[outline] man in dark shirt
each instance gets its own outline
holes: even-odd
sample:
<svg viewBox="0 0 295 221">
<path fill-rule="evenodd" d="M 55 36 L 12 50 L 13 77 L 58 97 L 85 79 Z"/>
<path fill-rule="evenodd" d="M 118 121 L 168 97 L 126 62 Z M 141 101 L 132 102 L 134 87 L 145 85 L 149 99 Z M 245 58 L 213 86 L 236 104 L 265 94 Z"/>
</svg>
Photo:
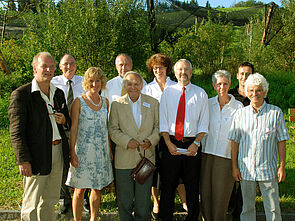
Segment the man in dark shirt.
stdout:
<svg viewBox="0 0 295 221">
<path fill-rule="evenodd" d="M 230 89 L 228 93 L 234 95 L 235 99 L 243 103 L 244 107 L 250 105 L 250 101 L 248 97 L 245 94 L 244 86 L 248 76 L 254 73 L 254 65 L 248 62 L 243 62 L 243 63 L 239 65 L 238 69 L 237 78 L 239 82 L 239 83 L 235 88 L 231 89 Z M 243 202 L 242 201 L 242 195 L 241 191 L 240 184 L 239 182 L 236 182 L 230 199 L 228 211 L 232 212 L 232 220 L 234 221 L 238 221 L 240 220 L 240 216 L 242 209 Z"/>
<path fill-rule="evenodd" d="M 250 104 L 250 100 L 249 99 L 245 94 L 244 88 L 245 82 L 247 79 L 249 75 L 254 73 L 254 65 L 248 62 L 243 62 L 245 63 L 240 64 L 238 68 L 237 78 L 239 82 L 239 85 L 238 85 L 234 88 L 230 90 L 229 89 L 229 94 L 232 94 L 235 98 L 237 100 L 243 103 L 244 106 L 248 106 Z"/>
</svg>

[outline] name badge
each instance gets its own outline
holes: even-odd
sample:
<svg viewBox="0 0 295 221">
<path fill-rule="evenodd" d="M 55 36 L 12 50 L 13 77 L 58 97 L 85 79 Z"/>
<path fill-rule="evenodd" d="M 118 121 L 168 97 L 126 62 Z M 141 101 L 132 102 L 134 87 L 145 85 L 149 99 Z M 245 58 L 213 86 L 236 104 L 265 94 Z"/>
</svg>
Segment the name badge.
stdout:
<svg viewBox="0 0 295 221">
<path fill-rule="evenodd" d="M 143 102 L 143 106 L 148 107 L 146 108 L 150 108 L 150 104 L 145 102 Z"/>
</svg>

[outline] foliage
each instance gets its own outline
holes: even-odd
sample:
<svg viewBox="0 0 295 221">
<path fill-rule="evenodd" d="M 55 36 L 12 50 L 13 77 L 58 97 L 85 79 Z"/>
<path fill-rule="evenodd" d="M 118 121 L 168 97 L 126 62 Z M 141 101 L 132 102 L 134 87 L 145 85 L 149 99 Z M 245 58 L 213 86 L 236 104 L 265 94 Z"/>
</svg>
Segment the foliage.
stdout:
<svg viewBox="0 0 295 221">
<path fill-rule="evenodd" d="M 16 5 L 14 1 L 15 0 L 8 0 L 7 3 L 7 10 L 12 11 L 16 11 Z"/>
<path fill-rule="evenodd" d="M 245 1 L 239 1 L 238 3 L 234 4 L 233 8 L 234 7 L 247 7 L 260 6 L 264 5 L 264 3 L 260 1 L 256 2 L 258 1 L 252 0 L 249 0 Z"/>
<path fill-rule="evenodd" d="M 262 38 L 265 26 L 265 21 L 260 19 L 253 19 L 249 24 L 245 26 L 243 31 L 240 36 L 240 42 L 242 46 L 245 50 L 245 56 L 247 60 L 251 61 L 255 64 L 257 68 L 264 72 L 278 70 L 295 71 L 295 52 L 294 48 L 295 42 L 295 13 L 294 0 L 290 0 L 288 4 L 286 4 L 285 8 L 280 8 L 274 7 L 274 16 L 273 14 L 270 24 L 270 28 L 266 40 L 266 45 L 262 47 L 261 51 Z"/>
<path fill-rule="evenodd" d="M 39 51 L 48 51 L 52 53 L 55 58 L 59 59 L 66 53 L 70 53 L 76 57 L 80 75 L 83 74 L 86 69 L 91 66 L 99 66 L 111 77 L 110 73 L 114 72 L 114 60 L 117 54 L 124 52 L 130 54 L 134 59 L 135 65 L 138 65 L 146 55 L 149 50 L 147 24 L 145 13 L 142 5 L 133 0 L 126 1 L 122 0 L 117 1 L 115 0 L 110 1 L 82 0 L 77 1 L 73 0 L 59 2 L 58 8 L 49 3 L 42 13 L 36 15 L 27 13 L 24 18 L 27 23 L 28 29 L 26 35 L 27 49 L 35 54 Z"/>
<path fill-rule="evenodd" d="M 169 47 L 165 41 L 160 45 L 161 51 L 168 54 L 175 60 L 177 60 L 181 58 L 185 58 L 189 60 L 205 73 L 210 75 L 217 70 L 226 68 L 227 69 L 232 70 L 231 64 L 241 60 L 239 53 L 240 50 L 239 45 L 234 45 L 235 32 L 233 26 L 229 24 L 225 25 L 220 23 L 215 23 L 210 20 L 208 22 L 204 22 L 191 28 L 187 30 L 177 32 L 174 36 L 176 36 L 177 42 Z"/>
<path fill-rule="evenodd" d="M 21 40 L 15 40 L 11 39 L 11 40 L 4 41 L 3 45 L 1 50 L 10 69 L 11 73 L 10 75 L 6 75 L 0 71 L 1 78 L 0 76 L 0 97 L 2 98 L 7 93 L 9 93 L 18 87 L 22 85 L 31 81 L 33 77 L 33 73 L 32 69 L 31 64 L 34 54 L 26 49 L 24 45 L 24 41 L 20 39 Z"/>
<path fill-rule="evenodd" d="M 4 129 L 8 128 L 9 122 L 8 117 L 8 113 L 7 113 L 10 100 L 9 97 L 10 97 L 8 93 L 2 98 L 0 98 L 0 120 L 1 118 L 0 125 L 0 130 L 3 129 Z"/>
</svg>

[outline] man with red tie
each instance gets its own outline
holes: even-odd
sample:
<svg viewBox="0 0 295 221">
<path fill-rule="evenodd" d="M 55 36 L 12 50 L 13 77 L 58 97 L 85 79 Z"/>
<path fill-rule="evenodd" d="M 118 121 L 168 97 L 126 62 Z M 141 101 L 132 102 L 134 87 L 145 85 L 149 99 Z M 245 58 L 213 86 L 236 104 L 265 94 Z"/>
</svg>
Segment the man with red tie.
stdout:
<svg viewBox="0 0 295 221">
<path fill-rule="evenodd" d="M 173 221 L 175 189 L 177 188 L 179 178 L 182 178 L 185 186 L 187 199 L 188 213 L 186 220 L 193 221 L 197 221 L 199 213 L 199 177 L 201 161 L 200 146 L 201 140 L 208 131 L 209 116 L 208 105 L 208 97 L 205 91 L 201 88 L 191 83 L 190 80 L 192 76 L 192 65 L 187 59 L 181 59 L 176 62 L 174 69 L 175 75 L 179 84 L 172 85 L 163 92 L 161 99 L 159 113 L 160 111 L 160 131 L 165 141 L 167 147 L 163 154 L 160 170 L 160 174 L 162 185 L 162 189 L 160 201 L 160 210 L 159 219 L 166 221 Z"/>
</svg>

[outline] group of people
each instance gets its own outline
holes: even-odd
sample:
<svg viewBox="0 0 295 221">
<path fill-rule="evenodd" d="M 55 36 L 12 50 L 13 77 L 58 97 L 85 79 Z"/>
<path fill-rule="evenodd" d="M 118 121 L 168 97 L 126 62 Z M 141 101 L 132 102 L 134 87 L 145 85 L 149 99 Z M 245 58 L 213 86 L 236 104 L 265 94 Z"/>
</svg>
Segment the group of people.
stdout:
<svg viewBox="0 0 295 221">
<path fill-rule="evenodd" d="M 174 65 L 169 57 L 160 53 L 152 55 L 147 62 L 148 71 L 154 75 L 154 80 L 147 85 L 139 73 L 132 71 L 133 65 L 131 57 L 126 54 L 119 54 L 115 61 L 118 76 L 108 81 L 100 67 L 90 67 L 85 73 L 83 77 L 75 75 L 77 65 L 74 56 L 67 54 L 61 59 L 59 66 L 64 74 L 54 77 L 55 59 L 47 52 L 41 52 L 34 57 L 32 62 L 34 77 L 32 82 L 12 91 L 9 112 L 11 139 L 20 173 L 24 178 L 24 191 L 21 214 L 21 220 L 54 220 L 54 207 L 60 197 L 60 207 L 64 213 L 71 204 L 71 197 L 67 186 L 74 187 L 72 206 L 74 220 L 81 220 L 85 194 L 90 189 L 89 200 L 91 220 L 96 220 L 98 215 L 102 189 L 114 181 L 120 221 L 146 221 L 152 218 L 167 221 L 173 221 L 175 191 L 178 190 L 187 214 L 186 220 L 198 220 L 200 211 L 205 221 L 225 220 L 227 210 L 233 199 L 242 203 L 242 207 L 233 213 L 234 220 L 251 221 L 255 220 L 255 199 L 257 182 L 262 193 L 267 220 L 281 220 L 279 201 L 278 182 L 285 181 L 286 142 L 289 138 L 282 111 L 277 107 L 267 103 L 268 82 L 262 75 L 254 72 L 253 64 L 246 62 L 239 66 L 237 77 L 239 85 L 230 91 L 231 74 L 224 70 L 218 70 L 212 76 L 212 85 L 218 96 L 208 99 L 205 90 L 191 83 L 192 65 L 187 59 L 180 59 Z M 142 154 L 157 166 L 157 171 L 142 184 L 138 183 L 129 176 L 141 159 Z M 173 68 L 177 82 L 171 80 L 169 76 Z M 151 194 L 154 202 L 152 212 L 150 208 Z M 279 156 L 279 168 L 276 167 Z"/>
</svg>

